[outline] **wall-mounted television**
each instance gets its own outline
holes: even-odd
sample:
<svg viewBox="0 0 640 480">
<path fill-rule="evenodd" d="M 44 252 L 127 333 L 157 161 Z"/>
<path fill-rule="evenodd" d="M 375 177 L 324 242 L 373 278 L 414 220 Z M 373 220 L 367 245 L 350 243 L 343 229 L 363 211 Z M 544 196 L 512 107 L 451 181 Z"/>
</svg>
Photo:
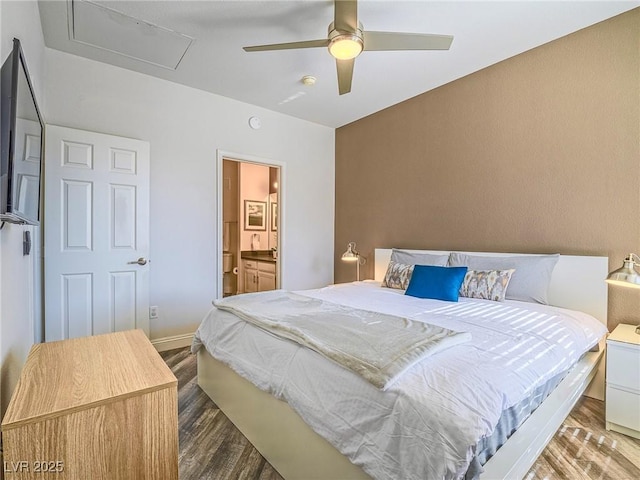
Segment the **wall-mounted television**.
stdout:
<svg viewBox="0 0 640 480">
<path fill-rule="evenodd" d="M 19 39 L 14 39 L 12 52 L 1 67 L 0 112 L 0 221 L 23 224 L 40 225 L 40 200 L 42 169 L 43 136 L 44 124 L 36 100 Z"/>
</svg>

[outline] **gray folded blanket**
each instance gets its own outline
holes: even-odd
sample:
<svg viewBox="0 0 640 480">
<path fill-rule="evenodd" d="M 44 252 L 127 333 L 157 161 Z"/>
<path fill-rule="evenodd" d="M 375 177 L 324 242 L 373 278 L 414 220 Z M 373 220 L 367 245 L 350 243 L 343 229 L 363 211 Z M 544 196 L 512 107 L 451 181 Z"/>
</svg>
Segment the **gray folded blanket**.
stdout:
<svg viewBox="0 0 640 480">
<path fill-rule="evenodd" d="M 457 332 L 429 324 L 400 317 L 352 308 L 281 290 L 239 295 L 213 301 L 218 309 L 228 311 L 250 323 L 276 336 L 290 340 L 309 348 L 357 374 L 378 388 L 386 390 L 406 371 L 414 364 L 427 357 L 455 345 L 470 341 L 472 335 L 468 332 Z"/>
</svg>

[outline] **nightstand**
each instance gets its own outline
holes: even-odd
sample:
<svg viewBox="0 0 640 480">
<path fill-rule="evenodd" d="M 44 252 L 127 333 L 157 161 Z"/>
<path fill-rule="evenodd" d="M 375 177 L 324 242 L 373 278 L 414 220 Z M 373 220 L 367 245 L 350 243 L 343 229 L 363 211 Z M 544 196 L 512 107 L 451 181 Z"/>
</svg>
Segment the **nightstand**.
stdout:
<svg viewBox="0 0 640 480">
<path fill-rule="evenodd" d="M 606 429 L 622 433 L 640 439 L 640 335 L 635 333 L 636 325 L 619 324 L 610 335 L 607 340 L 606 377 Z"/>
</svg>

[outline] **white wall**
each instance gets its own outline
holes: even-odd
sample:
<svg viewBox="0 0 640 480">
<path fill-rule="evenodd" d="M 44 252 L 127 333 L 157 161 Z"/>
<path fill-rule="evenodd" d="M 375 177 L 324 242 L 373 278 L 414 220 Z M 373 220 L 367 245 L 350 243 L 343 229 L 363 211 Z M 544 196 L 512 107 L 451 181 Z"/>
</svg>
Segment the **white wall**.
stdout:
<svg viewBox="0 0 640 480">
<path fill-rule="evenodd" d="M 47 75 L 45 111 L 48 123 L 147 140 L 151 145 L 151 239 L 150 302 L 159 306 L 159 319 L 150 321 L 152 339 L 193 332 L 210 306 L 222 274 L 215 272 L 215 247 L 218 233 L 216 223 L 216 149 L 283 162 L 287 176 L 284 180 L 286 195 L 281 215 L 285 215 L 282 288 L 293 289 L 318 287 L 333 282 L 334 182 L 334 130 L 226 98 L 56 51 L 47 49 L 45 57 Z M 259 116 L 263 122 L 260 130 L 251 130 L 247 122 L 251 115 Z"/>
<path fill-rule="evenodd" d="M 22 239 L 24 230 L 30 230 L 36 246 L 40 228 L 6 224 L 0 233 L 0 414 L 4 414 L 10 397 L 34 338 L 34 297 L 39 294 L 39 287 L 33 274 L 39 263 L 38 255 L 39 249 L 34 249 L 29 256 L 22 256 Z M 9 1 L 2 0 L 0 4 L 0 61 L 3 62 L 11 51 L 14 37 L 20 39 L 32 82 L 39 105 L 42 111 L 44 96 L 44 43 L 41 29 L 37 2 Z"/>
<path fill-rule="evenodd" d="M 260 238 L 260 247 L 255 250 L 268 250 L 269 204 L 269 167 L 261 165 L 246 163 L 240 163 L 240 213 L 241 250 L 251 250 L 252 242 L 252 235 L 258 234 Z M 265 213 L 267 230 L 261 231 L 249 230 L 245 230 L 245 200 L 250 200 L 263 201 L 267 204 Z"/>
</svg>

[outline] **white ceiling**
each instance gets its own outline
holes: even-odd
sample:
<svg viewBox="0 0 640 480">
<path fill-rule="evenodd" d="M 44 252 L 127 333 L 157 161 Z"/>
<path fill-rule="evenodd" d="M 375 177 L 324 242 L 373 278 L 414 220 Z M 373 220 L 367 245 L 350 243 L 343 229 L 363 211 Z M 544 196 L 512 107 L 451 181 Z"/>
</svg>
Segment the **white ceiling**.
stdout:
<svg viewBox="0 0 640 480">
<path fill-rule="evenodd" d="M 211 92 L 331 127 L 338 127 L 498 62 L 638 6 L 640 1 L 455 1 L 403 1 L 359 0 L 359 19 L 367 30 L 446 34 L 455 35 L 450 51 L 363 52 L 356 61 L 351 93 L 339 97 L 334 60 L 325 48 L 248 53 L 241 50 L 244 46 L 326 38 L 328 25 L 333 19 L 333 0 L 263 1 L 100 1 L 93 2 L 135 18 L 165 28 L 194 39 L 176 70 L 155 65 L 70 40 L 68 17 L 71 0 L 40 0 L 39 5 L 45 43 L 49 47 Z M 301 83 L 303 75 L 314 75 L 318 81 L 309 88 Z"/>
</svg>

